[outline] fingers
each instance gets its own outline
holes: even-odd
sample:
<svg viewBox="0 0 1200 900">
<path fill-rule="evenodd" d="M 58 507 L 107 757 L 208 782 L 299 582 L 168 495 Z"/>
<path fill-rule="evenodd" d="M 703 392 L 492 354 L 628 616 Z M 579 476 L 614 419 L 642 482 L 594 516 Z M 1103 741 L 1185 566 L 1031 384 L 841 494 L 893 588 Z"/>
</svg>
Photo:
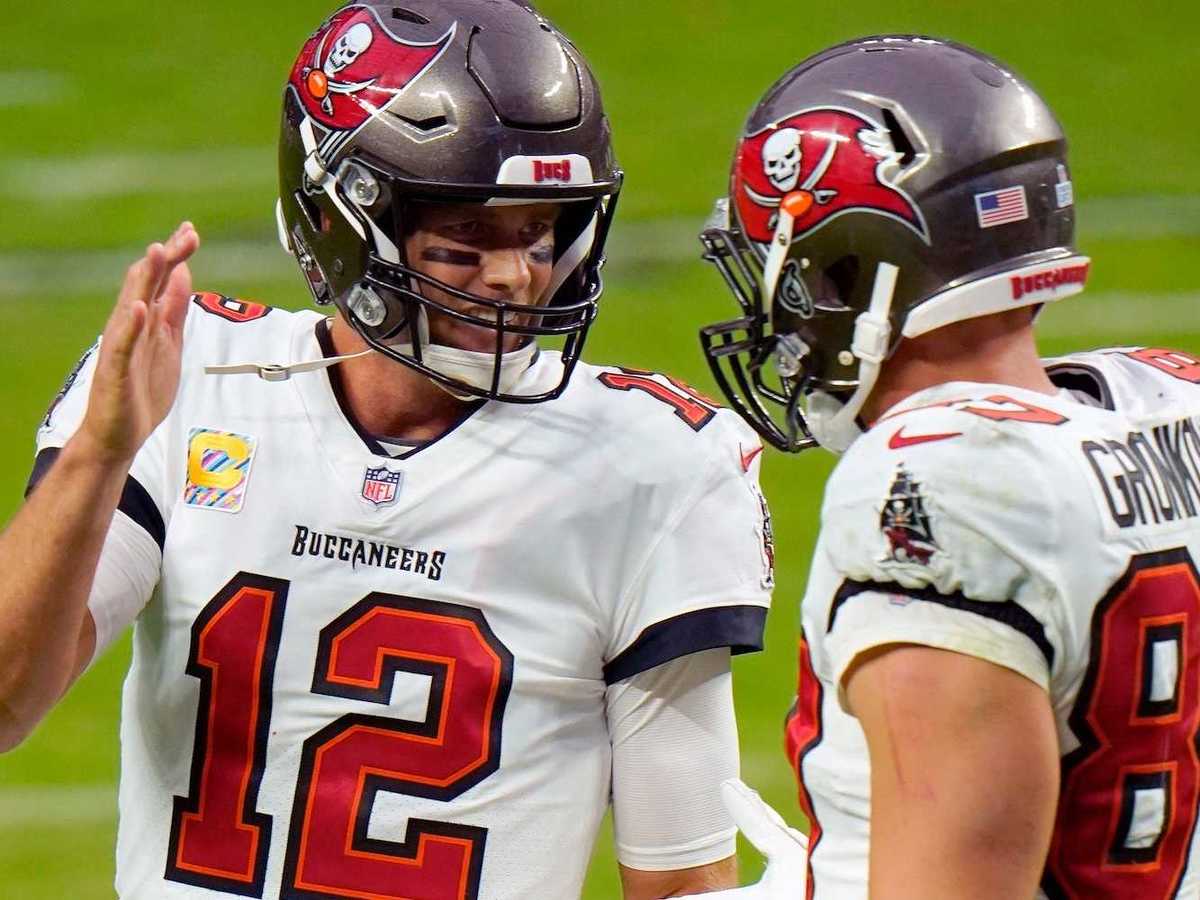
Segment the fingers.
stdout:
<svg viewBox="0 0 1200 900">
<path fill-rule="evenodd" d="M 144 301 L 134 301 L 119 305 L 112 315 L 104 333 L 101 349 L 101 359 L 110 358 L 117 361 L 119 374 L 127 369 L 138 339 L 142 333 L 148 317 L 148 308 Z"/>
<path fill-rule="evenodd" d="M 105 356 L 113 355 L 125 359 L 132 353 L 135 344 L 146 322 L 148 310 L 146 302 L 147 294 L 157 280 L 163 264 L 163 249 L 161 244 L 152 244 L 142 258 L 130 266 L 127 272 L 114 309 L 105 328 L 101 354 Z"/>
<path fill-rule="evenodd" d="M 118 305 L 127 306 L 137 300 L 146 301 L 153 296 L 152 292 L 160 281 L 165 264 L 165 249 L 161 243 L 153 243 L 147 249 L 145 255 L 128 268 L 119 296 Z"/>
<path fill-rule="evenodd" d="M 200 243 L 200 239 L 193 224 L 186 220 L 180 224 L 175 232 L 167 242 L 166 247 L 168 264 L 173 266 L 185 261 L 193 255 Z"/>
<path fill-rule="evenodd" d="M 166 271 L 164 273 L 164 282 L 159 284 L 159 289 L 154 296 L 158 298 L 167 278 L 176 267 L 183 263 L 193 255 L 198 248 L 200 241 L 198 234 L 190 221 L 183 221 L 168 240 L 164 247 Z"/>
<path fill-rule="evenodd" d="M 194 254 L 199 245 L 199 237 L 190 221 L 183 221 L 163 246 L 163 267 L 153 291 L 147 298 L 150 302 L 150 329 L 156 331 L 161 320 L 175 327 L 181 324 L 186 308 L 180 309 L 181 304 L 186 304 L 187 297 L 191 291 L 191 280 L 185 261 Z M 181 267 L 185 271 L 177 277 Z"/>
<path fill-rule="evenodd" d="M 187 315 L 192 289 L 192 280 L 190 270 L 186 262 L 181 262 L 172 270 L 163 293 L 161 304 L 161 321 L 172 334 L 178 334 L 182 328 Z"/>
<path fill-rule="evenodd" d="M 191 278 L 185 263 L 198 248 L 200 239 L 192 223 L 184 221 L 165 243 L 151 243 L 143 257 L 131 265 L 127 271 L 116 304 L 105 329 L 104 346 L 107 353 L 126 360 L 132 355 L 139 337 L 145 332 L 154 333 L 163 317 L 173 327 L 179 327 L 186 314 L 186 302 L 191 289 Z"/>
<path fill-rule="evenodd" d="M 153 291 L 145 299 L 155 301 L 159 300 L 168 278 L 175 267 L 190 257 L 198 247 L 199 238 L 191 222 L 183 221 L 163 245 L 163 268 L 158 274 L 158 281 L 153 286 Z"/>
<path fill-rule="evenodd" d="M 171 329 L 176 331 L 182 327 L 187 311 L 187 304 L 192 292 L 192 283 L 191 274 L 187 262 L 199 247 L 200 239 L 192 223 L 185 220 L 168 241 L 166 248 L 169 270 L 159 299 L 161 303 L 163 322 Z"/>
</svg>

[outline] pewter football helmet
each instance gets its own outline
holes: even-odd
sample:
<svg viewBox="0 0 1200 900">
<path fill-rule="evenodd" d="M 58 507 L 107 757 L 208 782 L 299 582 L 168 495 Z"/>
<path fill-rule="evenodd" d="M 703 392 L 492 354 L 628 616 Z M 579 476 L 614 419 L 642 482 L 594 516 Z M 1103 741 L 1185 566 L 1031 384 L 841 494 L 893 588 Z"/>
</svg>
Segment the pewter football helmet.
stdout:
<svg viewBox="0 0 1200 900">
<path fill-rule="evenodd" d="M 404 5 L 357 1 L 338 10 L 306 41 L 286 86 L 279 152 L 280 183 L 279 224 L 281 241 L 297 259 L 318 304 L 335 304 L 368 345 L 463 395 L 532 403 L 557 396 L 565 387 L 597 310 L 605 241 L 621 184 L 598 88 L 585 60 L 570 42 L 530 6 L 511 0 L 405 0 Z M 536 306 L 480 297 L 437 282 L 412 267 L 404 254 L 404 239 L 416 204 L 446 202 L 485 204 L 543 202 L 563 203 L 555 228 L 555 259 L 546 303 Z M 496 332 L 492 377 L 470 384 L 435 367 L 420 322 L 430 309 Z M 564 366 L 561 382 L 536 394 L 509 394 L 501 382 L 506 334 L 523 334 L 526 345 L 541 335 L 561 340 Z M 473 316 L 425 297 L 422 283 L 492 313 Z"/>
<path fill-rule="evenodd" d="M 842 451 L 859 431 L 855 418 L 883 363 L 900 341 L 960 320 L 1065 297 L 1082 289 L 1089 263 L 1074 248 L 1075 214 L 1063 130 L 1046 104 L 1027 83 L 998 61 L 959 44 L 917 36 L 874 36 L 835 46 L 800 63 L 772 86 L 750 114 L 734 158 L 729 192 L 701 237 L 707 260 L 715 264 L 740 304 L 740 317 L 703 328 L 702 345 L 717 380 L 736 409 L 773 445 L 793 452 L 816 444 Z"/>
</svg>

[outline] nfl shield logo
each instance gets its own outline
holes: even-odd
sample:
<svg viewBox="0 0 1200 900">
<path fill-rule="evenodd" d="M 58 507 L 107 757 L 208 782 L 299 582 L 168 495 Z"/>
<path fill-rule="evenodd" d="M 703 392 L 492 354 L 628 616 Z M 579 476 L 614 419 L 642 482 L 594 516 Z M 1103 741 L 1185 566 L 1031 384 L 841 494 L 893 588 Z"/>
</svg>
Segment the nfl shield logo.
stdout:
<svg viewBox="0 0 1200 900">
<path fill-rule="evenodd" d="M 361 497 L 377 507 L 389 506 L 397 500 L 403 473 L 398 471 L 394 472 L 389 470 L 385 467 L 368 468 L 365 473 L 361 493 Z"/>
</svg>

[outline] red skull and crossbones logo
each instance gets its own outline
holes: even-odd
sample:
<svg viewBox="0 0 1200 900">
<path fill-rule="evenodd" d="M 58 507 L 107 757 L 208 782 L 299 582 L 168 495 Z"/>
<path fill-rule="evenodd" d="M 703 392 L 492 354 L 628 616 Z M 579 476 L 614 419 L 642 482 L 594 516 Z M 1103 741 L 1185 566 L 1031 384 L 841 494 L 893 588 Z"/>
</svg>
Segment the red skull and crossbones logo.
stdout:
<svg viewBox="0 0 1200 900">
<path fill-rule="evenodd" d="M 331 17 L 307 42 L 293 68 L 290 80 L 310 116 L 326 128 L 344 132 L 357 128 L 388 105 L 401 90 L 432 64 L 453 37 L 454 25 L 438 39 L 429 43 L 412 43 L 402 40 L 387 29 L 371 7 L 350 5 Z"/>
<path fill-rule="evenodd" d="M 734 173 L 734 197 L 747 237 L 763 245 L 771 242 L 779 208 L 785 209 L 794 219 L 793 241 L 839 214 L 851 210 L 879 213 L 903 222 L 927 242 L 928 236 L 923 217 L 913 201 L 892 181 L 902 156 L 893 145 L 889 130 L 856 113 L 834 108 L 816 108 L 797 113 L 742 140 Z"/>
</svg>

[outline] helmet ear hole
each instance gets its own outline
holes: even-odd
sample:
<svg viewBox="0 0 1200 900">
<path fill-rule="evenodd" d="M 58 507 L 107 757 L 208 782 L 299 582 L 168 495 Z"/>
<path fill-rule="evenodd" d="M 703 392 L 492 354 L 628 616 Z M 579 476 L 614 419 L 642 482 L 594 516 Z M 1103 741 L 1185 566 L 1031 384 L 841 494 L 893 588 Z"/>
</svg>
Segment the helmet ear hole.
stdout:
<svg viewBox="0 0 1200 900">
<path fill-rule="evenodd" d="M 855 293 L 859 281 L 861 269 L 860 261 L 858 255 L 847 255 L 841 257 L 825 269 L 823 274 L 833 288 L 834 297 L 841 305 L 848 306 Z"/>
</svg>

